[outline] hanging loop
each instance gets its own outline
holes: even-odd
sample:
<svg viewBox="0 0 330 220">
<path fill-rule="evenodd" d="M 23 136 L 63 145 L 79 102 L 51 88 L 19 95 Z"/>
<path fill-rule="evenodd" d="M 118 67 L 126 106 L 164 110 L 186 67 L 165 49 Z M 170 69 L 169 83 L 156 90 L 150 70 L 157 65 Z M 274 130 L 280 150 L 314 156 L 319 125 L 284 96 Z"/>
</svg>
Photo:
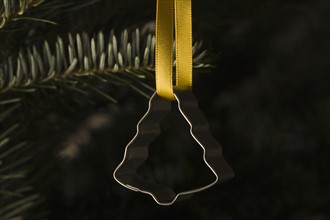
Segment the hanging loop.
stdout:
<svg viewBox="0 0 330 220">
<path fill-rule="evenodd" d="M 176 69 L 175 73 L 176 77 L 176 87 L 181 88 L 192 88 L 192 11 L 191 0 L 157 0 L 156 34 L 156 91 L 158 95 L 166 99 L 175 100 L 173 89 L 173 44 L 175 38 L 176 56 Z M 175 37 L 174 34 L 174 29 L 175 31 Z"/>
</svg>

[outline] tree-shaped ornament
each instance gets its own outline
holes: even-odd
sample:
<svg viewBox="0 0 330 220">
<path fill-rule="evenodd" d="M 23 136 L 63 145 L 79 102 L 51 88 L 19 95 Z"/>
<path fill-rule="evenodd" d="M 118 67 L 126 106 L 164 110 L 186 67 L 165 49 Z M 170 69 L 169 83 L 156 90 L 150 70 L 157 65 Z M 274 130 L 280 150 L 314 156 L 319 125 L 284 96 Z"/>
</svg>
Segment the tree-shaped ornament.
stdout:
<svg viewBox="0 0 330 220">
<path fill-rule="evenodd" d="M 188 197 L 195 193 L 206 189 L 218 183 L 226 181 L 230 179 L 234 176 L 234 172 L 223 157 L 221 146 L 217 141 L 210 133 L 208 123 L 206 119 L 198 108 L 198 104 L 191 90 L 192 86 L 192 13 L 191 0 L 157 0 L 156 37 L 156 91 L 151 98 L 149 102 L 149 109 L 137 125 L 137 132 L 135 136 L 126 147 L 123 160 L 115 170 L 114 175 L 115 180 L 126 188 L 151 195 L 156 202 L 161 205 L 172 205 L 176 200 Z M 167 113 L 171 111 L 171 101 L 177 102 L 179 110 L 182 115 L 190 126 L 190 134 L 203 150 L 203 160 L 214 176 L 213 181 L 201 187 L 177 193 L 170 187 L 150 182 L 146 180 L 137 173 L 137 169 L 148 159 L 148 151 L 149 146 L 160 133 L 160 123 Z M 173 62 L 172 51 L 174 39 L 174 31 L 175 29 L 176 53 L 176 83 L 173 87 L 172 76 L 172 70 Z"/>
</svg>

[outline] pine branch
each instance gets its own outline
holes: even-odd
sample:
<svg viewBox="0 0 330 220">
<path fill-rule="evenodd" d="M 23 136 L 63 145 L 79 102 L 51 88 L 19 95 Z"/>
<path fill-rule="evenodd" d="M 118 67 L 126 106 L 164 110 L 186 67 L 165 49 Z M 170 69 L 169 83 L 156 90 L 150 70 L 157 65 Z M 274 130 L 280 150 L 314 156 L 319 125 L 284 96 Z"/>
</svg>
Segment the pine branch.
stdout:
<svg viewBox="0 0 330 220">
<path fill-rule="evenodd" d="M 33 188 L 30 187 L 28 182 L 29 176 L 27 175 L 29 168 L 28 164 L 31 162 L 32 154 L 29 143 L 25 141 L 20 141 L 18 137 L 21 136 L 22 129 L 20 124 L 17 123 L 4 130 L 3 126 L 0 127 L 1 132 L 0 135 L 0 205 L 0 219 L 11 219 L 19 216 L 27 210 L 40 204 L 41 200 L 40 196 L 33 193 Z M 16 114 L 20 106 L 19 104 L 14 104 L 5 111 L 0 111 L 0 121 L 1 125 L 6 125 L 8 121 L 13 114 Z"/>
<path fill-rule="evenodd" d="M 103 32 L 100 32 L 94 36 L 90 37 L 87 33 L 83 33 L 74 35 L 70 33 L 66 39 L 58 37 L 55 43 L 45 42 L 39 50 L 36 45 L 21 51 L 15 59 L 9 58 L 7 62 L 0 67 L 0 92 L 4 93 L 13 89 L 18 89 L 25 88 L 55 81 L 69 79 L 73 80 L 82 77 L 89 76 L 110 78 L 117 83 L 123 83 L 123 75 L 112 75 L 116 73 L 120 73 L 141 79 L 146 78 L 150 73 L 154 71 L 155 41 L 155 36 L 149 34 L 144 42 L 140 42 L 141 37 L 139 28 L 129 34 L 127 30 L 123 30 L 119 39 L 113 32 L 109 33 L 107 40 Z M 194 64 L 194 68 L 203 68 L 210 67 L 210 64 L 205 63 L 206 55 L 206 50 L 202 50 L 202 42 L 196 42 L 193 48 Z M 131 83 L 125 83 L 124 84 L 131 85 Z M 130 87 L 134 88 L 134 84 Z"/>
<path fill-rule="evenodd" d="M 27 10 L 31 8 L 36 7 L 43 3 L 46 0 L 2 0 L 0 3 L 3 3 L 0 7 L 0 29 L 4 27 L 8 21 L 11 21 L 16 19 L 24 14 Z"/>
</svg>

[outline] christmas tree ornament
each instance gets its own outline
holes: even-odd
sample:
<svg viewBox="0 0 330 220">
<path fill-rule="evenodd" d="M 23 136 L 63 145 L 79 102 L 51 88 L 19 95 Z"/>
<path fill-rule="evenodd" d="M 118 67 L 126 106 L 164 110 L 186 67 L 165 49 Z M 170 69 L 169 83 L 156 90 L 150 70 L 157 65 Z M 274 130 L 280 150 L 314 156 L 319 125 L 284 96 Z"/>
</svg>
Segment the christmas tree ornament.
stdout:
<svg viewBox="0 0 330 220">
<path fill-rule="evenodd" d="M 192 93 L 192 13 L 191 0 L 157 0 L 156 37 L 156 91 L 151 98 L 149 102 L 149 109 L 137 125 L 137 132 L 135 136 L 126 147 L 123 160 L 115 170 L 113 176 L 118 183 L 131 190 L 140 192 L 151 195 L 156 202 L 160 205 L 170 205 L 179 199 L 186 198 L 197 192 L 204 190 L 218 183 L 227 181 L 234 176 L 234 172 L 223 157 L 221 146 L 214 137 L 210 134 L 208 122 L 198 107 L 197 101 Z M 204 186 L 177 193 L 170 187 L 150 182 L 146 180 L 137 173 L 137 169 L 148 159 L 148 147 L 161 132 L 160 125 L 161 120 L 171 111 L 171 102 L 177 102 L 180 112 L 190 126 L 190 134 L 203 150 L 203 159 L 208 168 L 212 171 L 214 177 L 213 181 Z M 176 81 L 174 86 L 172 81 L 173 75 L 173 58 L 172 51 L 174 40 L 175 35 L 176 55 Z"/>
</svg>

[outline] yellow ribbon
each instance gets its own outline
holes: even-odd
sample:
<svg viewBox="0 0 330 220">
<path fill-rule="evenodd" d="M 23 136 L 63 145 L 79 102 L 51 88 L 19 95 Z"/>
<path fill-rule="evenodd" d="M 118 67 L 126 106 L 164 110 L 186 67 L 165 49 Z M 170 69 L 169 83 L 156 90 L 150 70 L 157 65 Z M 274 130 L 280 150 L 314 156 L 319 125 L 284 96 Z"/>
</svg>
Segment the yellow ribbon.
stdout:
<svg viewBox="0 0 330 220">
<path fill-rule="evenodd" d="M 156 90 L 158 95 L 169 100 L 174 100 L 173 84 L 172 80 L 173 74 L 173 53 L 174 31 L 175 28 L 176 56 L 176 82 L 175 86 L 178 88 L 192 88 L 192 13 L 191 0 L 157 0 L 156 31 Z"/>
</svg>

